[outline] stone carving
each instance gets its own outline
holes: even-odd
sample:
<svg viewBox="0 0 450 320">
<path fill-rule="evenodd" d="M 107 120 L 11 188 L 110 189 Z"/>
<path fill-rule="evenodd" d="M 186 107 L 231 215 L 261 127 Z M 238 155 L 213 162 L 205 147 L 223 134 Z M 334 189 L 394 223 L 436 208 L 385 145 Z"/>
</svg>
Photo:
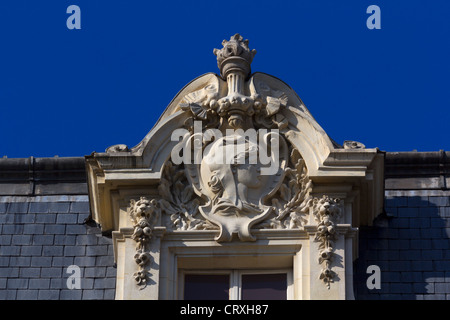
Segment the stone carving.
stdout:
<svg viewBox="0 0 450 320">
<path fill-rule="evenodd" d="M 176 166 L 169 160 L 165 165 L 163 174 L 158 190 L 161 197 L 159 204 L 162 212 L 168 215 L 170 218 L 169 228 L 173 228 L 177 230 L 203 230 L 218 229 L 218 227 L 201 218 L 197 218 L 199 204 L 201 199 L 196 196 L 192 187 L 187 180 L 185 175 L 185 171 L 182 165 Z"/>
<path fill-rule="evenodd" d="M 250 90 L 254 96 L 258 97 L 258 107 L 254 117 L 254 121 L 257 126 L 271 129 L 275 128 L 281 130 L 286 128 L 288 124 L 287 120 L 280 111 L 287 107 L 288 99 L 285 93 L 281 91 L 272 89 L 265 83 L 261 81 L 257 81 L 253 77 L 250 81 Z"/>
<path fill-rule="evenodd" d="M 318 222 L 317 231 L 315 235 L 315 241 L 319 242 L 319 262 L 323 267 L 319 277 L 327 286 L 329 288 L 331 283 L 335 280 L 336 274 L 331 268 L 331 264 L 334 258 L 334 244 L 338 236 L 336 232 L 336 224 L 339 220 L 341 216 L 341 210 L 340 199 L 335 199 L 325 195 L 321 199 L 315 198 L 309 200 L 309 205 L 312 209 L 312 212 L 316 221 Z"/>
<path fill-rule="evenodd" d="M 179 106 L 182 110 L 190 112 L 193 115 L 186 121 L 185 126 L 193 132 L 193 121 L 198 120 L 203 121 L 206 128 L 214 128 L 218 126 L 219 122 L 219 118 L 217 112 L 219 93 L 219 84 L 218 79 L 214 79 L 212 82 L 201 89 L 188 94 L 185 96 Z"/>
<path fill-rule="evenodd" d="M 250 66 L 253 59 L 256 53 L 256 49 L 250 50 L 248 46 L 249 40 L 244 40 L 242 36 L 238 34 L 233 35 L 229 41 L 225 40 L 222 41 L 223 49 L 214 49 L 213 52 L 217 57 L 217 61 L 221 74 L 224 79 L 229 75 L 227 74 L 234 72 L 238 69 L 246 78 L 250 73 L 251 69 Z"/>
<path fill-rule="evenodd" d="M 216 241 L 227 241 L 231 240 L 233 233 L 237 233 L 238 237 L 244 241 L 252 241 L 256 239 L 249 232 L 252 226 L 266 218 L 271 212 L 273 208 L 264 204 L 266 198 L 274 193 L 284 178 L 284 168 L 287 156 L 287 147 L 283 137 L 277 135 L 280 142 L 280 158 L 283 159 L 274 176 L 262 175 L 261 171 L 264 166 L 258 161 L 253 162 L 249 159 L 258 152 L 260 146 L 267 150 L 264 140 L 275 133 L 268 133 L 265 139 L 260 140 L 258 144 L 237 134 L 225 136 L 207 145 L 204 149 L 205 153 L 200 165 L 189 165 L 189 177 L 192 182 L 197 193 L 207 199 L 205 205 L 199 207 L 201 214 L 207 219 L 220 227 L 220 233 Z M 229 157 L 224 161 L 219 161 L 222 155 Z M 234 148 L 241 151 L 234 153 Z"/>
<path fill-rule="evenodd" d="M 242 241 L 255 240 L 250 231 L 252 227 L 273 215 L 269 222 L 258 227 L 283 228 L 298 228 L 303 224 L 306 193 L 309 188 L 305 164 L 298 151 L 293 152 L 291 157 L 292 167 L 286 168 L 289 158 L 288 144 L 280 130 L 286 130 L 288 123 L 283 114 L 283 109 L 287 107 L 288 97 L 284 92 L 271 88 L 262 81 L 252 78 L 245 82 L 250 73 L 250 65 L 256 52 L 248 48 L 248 42 L 237 33 L 229 41 L 223 40 L 223 48 L 214 50 L 222 77 L 226 82 L 228 90 L 221 90 L 223 81 L 217 77 L 204 87 L 185 96 L 178 107 L 190 115 L 184 124 L 190 131 L 183 139 L 183 152 L 193 154 L 197 162 L 184 164 L 184 169 L 187 179 L 182 181 L 169 180 L 181 176 L 174 172 L 165 174 L 167 178 L 163 179 L 159 188 L 162 199 L 160 203 L 163 211 L 169 214 L 177 229 L 188 230 L 211 229 L 213 225 L 221 229 L 216 241 L 229 241 L 235 232 Z M 266 155 L 268 151 L 272 160 L 276 159 L 276 167 L 270 175 L 261 173 L 267 168 L 267 163 L 262 161 L 261 154 Z M 211 130 L 216 130 L 211 138 L 205 139 Z M 196 124 L 200 121 L 201 132 L 196 131 Z M 195 217 L 197 209 L 201 213 L 201 217 Z M 251 137 L 247 132 L 251 130 L 256 134 Z M 166 170 L 173 170 L 172 164 Z"/>
<path fill-rule="evenodd" d="M 344 149 L 365 149 L 365 145 L 361 143 L 356 141 L 347 140 L 345 141 L 344 142 Z"/>
<path fill-rule="evenodd" d="M 191 116 L 184 125 L 189 128 L 193 128 L 193 120 L 200 120 L 204 122 L 204 128 L 210 128 L 217 127 L 237 129 L 241 128 L 245 129 L 255 127 L 273 129 L 271 128 L 283 129 L 287 127 L 287 121 L 280 111 L 287 106 L 288 99 L 285 93 L 277 90 L 272 90 L 266 83 L 255 81 L 252 77 L 249 81 L 249 89 L 250 95 L 245 94 L 244 85 L 250 71 L 250 65 L 256 52 L 255 50 L 250 51 L 248 47 L 248 40 L 245 40 L 237 33 L 229 41 L 223 40 L 224 48 L 214 50 L 222 77 L 227 83 L 228 91 L 226 96 L 220 96 L 220 79 L 215 79 L 203 88 L 185 96 L 179 105 L 180 109 L 190 112 Z"/>
<path fill-rule="evenodd" d="M 124 152 L 128 152 L 129 150 L 128 146 L 124 144 L 118 144 L 111 146 L 106 149 L 106 153 L 113 153 Z"/>
<path fill-rule="evenodd" d="M 254 261 L 264 262 L 264 268 L 285 266 L 286 257 L 291 256 L 292 268 L 296 273 L 292 282 L 294 298 L 351 298 L 352 278 L 338 279 L 352 263 L 357 230 L 351 225 L 369 223 L 383 208 L 383 155 L 376 149 L 365 149 L 361 143 L 346 141 L 342 147 L 331 140 L 309 112 L 294 90 L 277 78 L 263 73 L 251 73 L 251 64 L 256 52 L 237 34 L 215 51 L 221 75 L 209 73 L 194 79 L 175 96 L 152 129 L 138 145 L 132 148 L 122 145 L 111 146 L 103 153 L 94 153 L 86 158 L 86 163 L 93 218 L 106 231 L 112 230 L 115 259 L 123 276 L 117 277 L 117 298 L 133 298 L 170 299 L 179 297 L 176 284 L 179 273 L 177 267 L 190 267 L 206 258 L 216 259 L 209 266 L 224 268 L 255 268 Z M 130 195 L 148 195 L 131 201 L 127 213 L 123 214 L 124 200 L 128 201 Z M 320 194 L 339 194 L 340 199 L 316 196 Z M 263 174 L 263 170 L 272 167 L 270 162 L 274 163 L 274 173 Z M 339 221 L 345 200 L 345 223 Z M 238 242 L 255 240 L 258 236 L 258 242 L 252 245 Z M 124 277 L 132 266 L 134 277 Z M 236 241 L 232 243 L 214 243 L 213 236 L 216 241 Z M 194 162 L 184 161 L 185 154 Z M 184 260 L 175 263 L 179 256 Z"/>
<path fill-rule="evenodd" d="M 128 209 L 128 213 L 133 223 L 133 227 L 134 229 L 131 238 L 137 242 L 136 251 L 134 258 L 140 269 L 133 275 L 137 284 L 146 286 L 147 284 L 149 274 L 148 271 L 151 256 L 148 250 L 148 244 L 152 237 L 152 230 L 159 219 L 160 213 L 156 199 L 149 200 L 147 197 L 141 197 L 137 201 L 133 199 L 130 201 L 130 205 Z"/>
<path fill-rule="evenodd" d="M 285 169 L 285 177 L 283 182 L 275 195 L 270 199 L 272 204 L 274 216 L 258 225 L 257 227 L 264 229 L 293 229 L 303 227 L 306 222 L 309 211 L 309 201 L 311 197 L 309 194 L 312 187 L 312 183 L 307 174 L 307 170 L 305 163 L 297 149 L 292 149 L 290 160 L 290 166 Z"/>
</svg>

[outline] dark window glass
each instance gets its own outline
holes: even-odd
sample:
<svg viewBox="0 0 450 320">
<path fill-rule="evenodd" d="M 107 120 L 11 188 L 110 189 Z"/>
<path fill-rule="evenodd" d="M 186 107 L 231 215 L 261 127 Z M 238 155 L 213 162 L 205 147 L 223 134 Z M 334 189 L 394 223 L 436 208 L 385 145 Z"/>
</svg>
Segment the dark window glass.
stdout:
<svg viewBox="0 0 450 320">
<path fill-rule="evenodd" d="M 213 275 L 185 274 L 184 291 L 184 300 L 229 300 L 229 275 Z"/>
<path fill-rule="evenodd" d="M 281 274 L 246 274 L 242 275 L 242 287 L 241 296 L 242 300 L 287 300 L 287 274 L 283 273 Z"/>
</svg>

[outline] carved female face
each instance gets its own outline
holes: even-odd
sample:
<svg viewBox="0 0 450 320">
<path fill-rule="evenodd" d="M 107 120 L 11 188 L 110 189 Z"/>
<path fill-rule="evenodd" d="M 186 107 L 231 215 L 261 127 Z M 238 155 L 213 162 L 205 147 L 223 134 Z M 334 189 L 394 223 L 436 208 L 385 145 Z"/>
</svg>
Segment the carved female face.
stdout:
<svg viewBox="0 0 450 320">
<path fill-rule="evenodd" d="M 205 204 L 198 207 L 201 215 L 214 224 L 220 227 L 220 233 L 216 241 L 229 241 L 236 232 L 242 241 L 255 240 L 250 233 L 251 225 L 269 215 L 272 211 L 272 207 L 265 205 L 264 200 L 275 193 L 285 176 L 284 168 L 286 164 L 287 154 L 287 144 L 281 140 L 280 164 L 276 174 L 270 175 L 264 174 L 263 170 L 267 165 L 263 166 L 259 145 L 264 147 L 271 136 L 267 133 L 259 140 L 236 133 L 219 138 L 206 145 L 203 150 L 203 157 L 199 165 L 186 165 L 190 180 L 196 188 L 195 192 L 206 200 Z M 260 148 L 264 151 L 268 148 Z"/>
<path fill-rule="evenodd" d="M 254 164 L 245 163 L 243 164 L 238 164 L 234 166 L 235 175 L 238 182 L 239 183 L 241 183 L 249 188 L 257 188 L 261 186 L 261 177 L 260 170 L 259 166 Z"/>
<path fill-rule="evenodd" d="M 258 149 L 256 144 L 247 140 L 243 140 L 238 136 L 227 136 L 213 143 L 207 153 L 206 158 L 202 165 L 205 170 L 210 172 L 209 179 L 207 183 L 208 188 L 215 194 L 219 194 L 223 197 L 228 198 L 237 203 L 241 201 L 247 202 L 247 188 L 254 189 L 258 188 L 262 185 L 260 167 L 259 163 L 252 164 L 250 159 L 255 160 L 250 155 L 257 156 Z"/>
</svg>

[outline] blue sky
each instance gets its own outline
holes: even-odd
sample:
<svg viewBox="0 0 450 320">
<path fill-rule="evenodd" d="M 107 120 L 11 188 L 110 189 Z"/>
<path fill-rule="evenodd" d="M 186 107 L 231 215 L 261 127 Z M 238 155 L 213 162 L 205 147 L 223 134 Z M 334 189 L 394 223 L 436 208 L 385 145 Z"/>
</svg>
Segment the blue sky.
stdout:
<svg viewBox="0 0 450 320">
<path fill-rule="evenodd" d="M 340 143 L 346 140 L 357 140 L 369 147 L 377 147 L 385 151 L 427 151 L 450 150 L 450 1 L 443 0 L 423 1 L 416 0 L 402 1 L 359 0 L 351 1 L 322 0 L 308 1 L 151 1 L 49 0 L 43 1 L 18 0 L 0 2 L 0 29 L 2 46 L 0 53 L 0 156 L 21 157 L 84 156 L 94 151 L 103 152 L 108 146 L 121 143 L 133 147 L 143 139 L 171 100 L 189 81 L 207 72 L 218 72 L 213 48 L 221 48 L 221 42 L 236 33 L 242 34 L 257 51 L 251 70 L 272 74 L 286 82 L 296 91 L 312 114 L 332 139 Z M 374 4 L 381 8 L 381 30 L 370 30 L 366 27 L 367 7 Z M 81 30 L 68 30 L 66 8 L 73 3 L 81 8 Z"/>
</svg>

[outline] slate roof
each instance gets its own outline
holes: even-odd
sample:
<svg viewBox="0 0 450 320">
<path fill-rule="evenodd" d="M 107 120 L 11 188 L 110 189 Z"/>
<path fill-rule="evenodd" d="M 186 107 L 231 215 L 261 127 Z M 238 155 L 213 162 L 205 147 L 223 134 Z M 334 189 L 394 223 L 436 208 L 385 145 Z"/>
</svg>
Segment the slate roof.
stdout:
<svg viewBox="0 0 450 320">
<path fill-rule="evenodd" d="M 47 299 L 115 299 L 116 268 L 114 264 L 112 240 L 110 236 L 102 234 L 96 223 L 89 219 L 90 213 L 87 191 L 84 158 L 48 158 L 0 159 L 0 299 L 22 300 Z M 68 267 L 78 265 L 80 273 L 80 288 L 69 289 L 67 282 L 75 273 Z"/>
</svg>

